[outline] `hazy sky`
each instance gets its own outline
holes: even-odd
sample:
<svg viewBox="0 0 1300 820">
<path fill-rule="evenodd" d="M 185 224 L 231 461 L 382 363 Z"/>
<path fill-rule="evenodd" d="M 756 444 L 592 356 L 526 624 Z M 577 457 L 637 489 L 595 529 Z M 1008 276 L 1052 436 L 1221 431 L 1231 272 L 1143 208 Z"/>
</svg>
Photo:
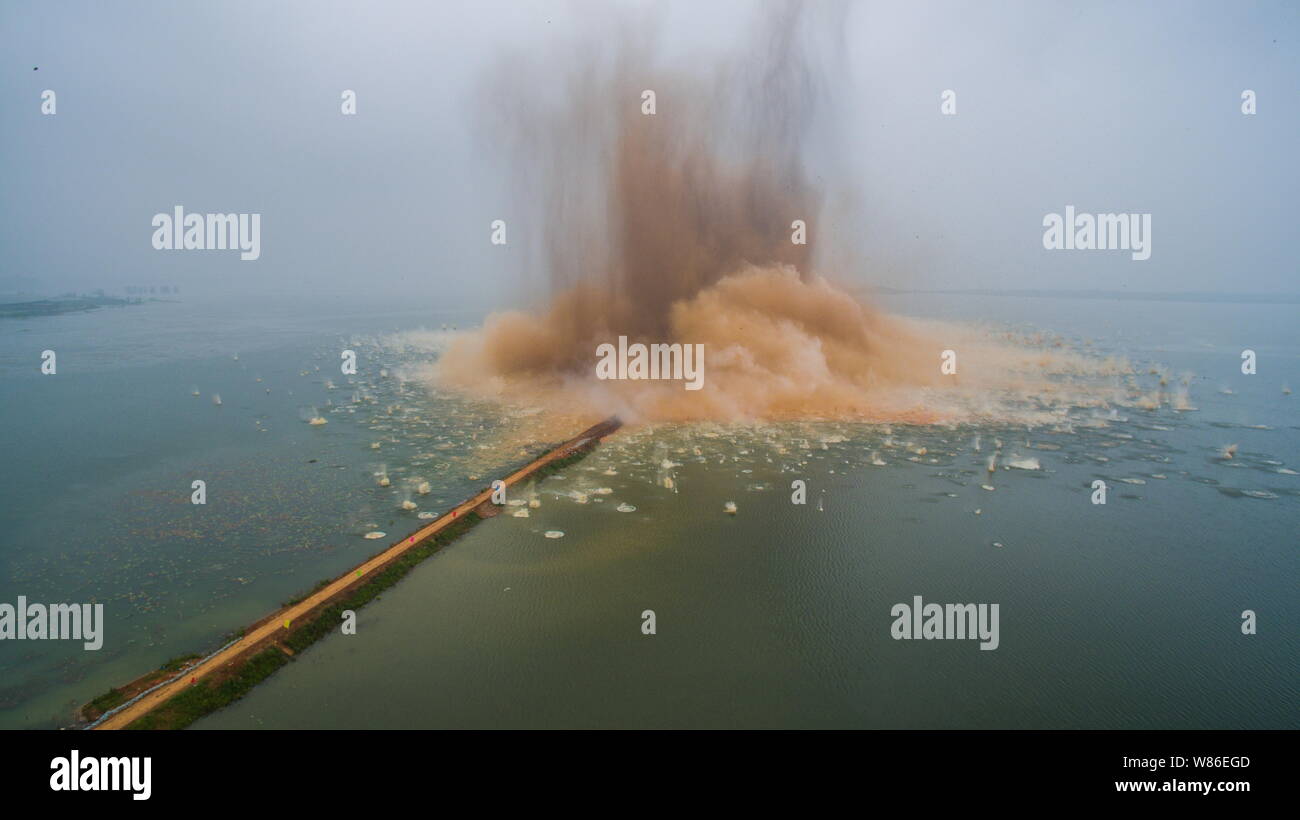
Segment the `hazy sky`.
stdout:
<svg viewBox="0 0 1300 820">
<path fill-rule="evenodd" d="M 57 290 L 173 283 L 193 296 L 308 290 L 441 305 L 502 306 L 518 302 L 529 230 L 511 187 L 510 165 L 479 127 L 483 73 L 506 53 L 559 49 L 592 17 L 610 17 L 609 5 L 560 2 L 19 2 L 0 2 L 0 292 L 16 277 L 32 277 Z M 861 253 L 830 273 L 841 280 L 898 287 L 1298 292 L 1293 200 L 1300 186 L 1300 3 L 900 3 L 851 3 L 843 36 L 850 68 L 834 81 L 840 154 L 823 159 L 831 205 L 811 230 L 832 230 Z M 690 67 L 737 46 L 764 2 L 631 3 L 635 24 L 655 35 L 666 60 Z M 1125 252 L 1049 252 L 1042 248 L 1042 218 L 1068 205 L 1089 212 L 1151 212 L 1154 248 L 1150 260 L 1136 263 Z M 150 218 L 179 204 L 192 211 L 262 213 L 261 259 L 244 263 L 232 252 L 154 251 Z M 510 246 L 489 244 L 489 223 L 510 219 Z M 340 115 L 341 90 L 357 91 L 358 115 Z M 957 116 L 939 113 L 944 89 L 957 92 Z M 41 115 L 42 90 L 57 92 L 57 115 Z M 1256 91 L 1258 114 L 1241 114 L 1242 89 Z M 539 88 L 560 81 L 544 72 L 517 78 Z M 840 195 L 851 196 L 857 207 L 837 209 Z"/>
</svg>

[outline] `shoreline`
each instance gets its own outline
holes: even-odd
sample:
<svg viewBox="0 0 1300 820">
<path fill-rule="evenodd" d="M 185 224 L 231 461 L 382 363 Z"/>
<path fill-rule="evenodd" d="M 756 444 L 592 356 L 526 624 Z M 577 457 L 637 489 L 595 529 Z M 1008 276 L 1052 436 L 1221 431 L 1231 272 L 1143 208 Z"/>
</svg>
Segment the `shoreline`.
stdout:
<svg viewBox="0 0 1300 820">
<path fill-rule="evenodd" d="M 331 581 L 320 584 L 300 600 L 281 607 L 238 632 L 231 641 L 208 656 L 184 655 L 88 702 L 77 710 L 77 717 L 90 722 L 86 729 L 180 729 L 242 697 L 248 690 L 291 661 L 294 656 L 337 627 L 342 610 L 359 608 L 405 576 L 411 569 L 485 519 L 499 512 L 492 504 L 490 486 Z M 541 477 L 585 457 L 602 439 L 622 427 L 618 418 L 612 416 L 552 448 L 502 479 L 507 487 L 529 478 Z"/>
</svg>

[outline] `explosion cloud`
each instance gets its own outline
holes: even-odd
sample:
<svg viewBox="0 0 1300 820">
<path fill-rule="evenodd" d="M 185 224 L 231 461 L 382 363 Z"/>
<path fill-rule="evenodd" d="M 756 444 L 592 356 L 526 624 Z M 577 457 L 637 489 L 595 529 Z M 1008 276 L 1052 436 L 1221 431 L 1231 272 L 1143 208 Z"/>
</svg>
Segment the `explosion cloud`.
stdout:
<svg viewBox="0 0 1300 820">
<path fill-rule="evenodd" d="M 765 15 L 735 57 L 696 61 L 689 75 L 660 68 L 652 48 L 617 30 L 596 30 L 590 41 L 568 50 L 567 84 L 551 92 L 518 82 L 537 67 L 506 63 L 491 77 L 486 95 L 498 106 L 488 124 L 513 150 L 545 233 L 541 251 L 549 304 L 537 311 L 492 314 L 480 330 L 457 335 L 436 366 L 439 383 L 580 415 L 618 414 L 628 421 L 746 420 L 833 417 L 930 423 L 998 413 L 1001 392 L 1043 391 L 1048 370 L 1096 368 L 1080 359 L 995 345 L 976 330 L 928 325 L 884 315 L 816 271 L 832 257 L 851 267 L 852 256 L 817 234 L 825 194 L 811 180 L 809 165 L 815 158 L 834 167 L 834 118 L 830 77 L 844 75 L 836 69 L 840 7 L 787 5 Z M 672 382 L 599 381 L 593 376 L 597 347 L 621 336 L 638 343 L 704 344 L 706 380 L 702 390 L 691 392 Z M 959 375 L 940 374 L 940 354 L 947 348 L 962 351 Z M 808 243 L 793 242 L 796 220 L 808 226 Z M 645 109 L 647 89 L 654 92 L 654 114 Z"/>
</svg>

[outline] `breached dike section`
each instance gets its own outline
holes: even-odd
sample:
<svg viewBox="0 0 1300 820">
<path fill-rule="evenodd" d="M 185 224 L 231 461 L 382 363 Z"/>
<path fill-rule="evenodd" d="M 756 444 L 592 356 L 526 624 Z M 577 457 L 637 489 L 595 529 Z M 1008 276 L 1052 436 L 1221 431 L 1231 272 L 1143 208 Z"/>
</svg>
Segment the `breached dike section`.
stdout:
<svg viewBox="0 0 1300 820">
<path fill-rule="evenodd" d="M 396 583 L 422 561 L 498 511 L 492 508 L 492 490 L 490 486 L 331 582 L 248 627 L 240 637 L 196 663 L 182 667 L 180 673 L 160 684 L 157 670 L 82 707 L 80 711 L 94 729 L 179 729 L 237 700 L 321 637 L 340 627 L 342 611 L 359 608 Z M 507 488 L 527 479 L 541 477 L 578 461 L 622 425 L 618 417 L 610 417 L 561 444 L 502 479 Z M 134 695 L 105 712 L 94 705 L 115 701 L 110 695 L 129 690 Z M 149 685 L 135 686 L 147 679 Z"/>
</svg>

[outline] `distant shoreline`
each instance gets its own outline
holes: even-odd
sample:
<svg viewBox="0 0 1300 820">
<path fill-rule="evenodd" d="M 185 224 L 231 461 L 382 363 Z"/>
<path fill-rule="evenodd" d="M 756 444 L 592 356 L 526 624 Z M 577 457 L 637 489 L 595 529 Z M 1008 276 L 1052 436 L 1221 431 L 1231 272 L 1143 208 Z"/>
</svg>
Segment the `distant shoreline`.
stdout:
<svg viewBox="0 0 1300 820">
<path fill-rule="evenodd" d="M 167 300 L 151 299 L 122 299 L 110 297 L 78 297 L 59 299 L 43 299 L 19 302 L 0 302 L 0 318 L 25 318 L 58 315 L 69 313 L 93 311 L 102 307 L 123 307 Z"/>
</svg>

